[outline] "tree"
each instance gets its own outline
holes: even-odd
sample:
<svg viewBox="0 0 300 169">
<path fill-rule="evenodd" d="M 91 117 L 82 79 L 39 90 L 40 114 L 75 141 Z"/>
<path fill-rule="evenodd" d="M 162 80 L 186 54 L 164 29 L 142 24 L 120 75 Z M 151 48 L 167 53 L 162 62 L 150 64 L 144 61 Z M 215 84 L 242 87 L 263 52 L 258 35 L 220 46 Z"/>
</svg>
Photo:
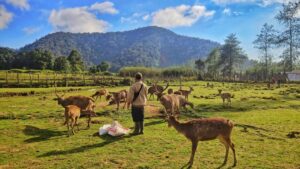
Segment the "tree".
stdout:
<svg viewBox="0 0 300 169">
<path fill-rule="evenodd" d="M 72 73 L 73 72 L 79 72 L 84 70 L 84 63 L 80 54 L 77 50 L 72 50 L 69 55 L 68 58 L 69 63 L 70 63 Z"/>
<path fill-rule="evenodd" d="M 13 63 L 15 58 L 15 54 L 14 50 L 8 48 L 4 48 L 0 47 L 0 70 L 6 70 L 12 68 L 12 63 Z"/>
<path fill-rule="evenodd" d="M 205 61 L 205 63 L 207 66 L 207 72 L 212 75 L 215 80 L 217 77 L 219 65 L 218 65 L 220 58 L 220 49 L 218 48 L 216 48 L 212 50 Z"/>
<path fill-rule="evenodd" d="M 48 51 L 44 51 L 39 49 L 35 49 L 35 50 L 28 52 L 23 52 L 16 54 L 16 56 L 14 61 L 12 64 L 14 68 L 20 68 L 37 69 L 52 69 L 53 63 L 53 58 L 52 53 Z"/>
<path fill-rule="evenodd" d="M 234 71 L 234 69 L 242 63 L 247 57 L 244 53 L 242 49 L 239 45 L 240 45 L 240 43 L 237 39 L 235 34 L 230 34 L 225 41 L 225 44 L 221 47 L 220 52 L 221 50 L 219 65 L 223 67 L 222 71 L 223 73 L 223 77 L 227 76 L 230 80 L 232 79 L 232 75 Z"/>
<path fill-rule="evenodd" d="M 70 70 L 70 66 L 69 62 L 66 57 L 62 56 L 58 57 L 57 57 L 54 62 L 53 69 L 57 71 L 65 72 L 69 72 Z"/>
<path fill-rule="evenodd" d="M 257 35 L 257 39 L 253 42 L 255 48 L 257 48 L 263 52 L 262 59 L 264 63 L 265 72 L 264 73 L 264 78 L 269 80 L 269 69 L 272 58 L 272 56 L 269 51 L 274 46 L 276 38 L 276 32 L 274 29 L 273 25 L 269 25 L 266 23 L 265 23 L 262 28 L 260 32 L 261 33 Z"/>
<path fill-rule="evenodd" d="M 199 80 L 203 80 L 203 76 L 202 76 L 204 72 L 205 66 L 205 62 L 200 59 L 199 59 L 195 61 L 196 68 L 199 70 L 198 79 Z"/>
<path fill-rule="evenodd" d="M 102 61 L 97 67 L 98 70 L 102 72 L 103 72 L 107 71 L 110 67 L 110 64 L 108 62 L 104 61 Z"/>
<path fill-rule="evenodd" d="M 288 55 L 284 54 L 285 57 L 288 57 L 284 59 L 286 64 L 284 65 L 286 66 L 285 70 L 290 71 L 292 71 L 294 62 L 298 57 L 297 50 L 300 46 L 300 18 L 296 15 L 298 15 L 298 11 L 300 7 L 300 2 L 290 2 L 287 4 L 283 4 L 282 9 L 277 15 L 276 18 L 279 22 L 285 26 L 285 28 L 278 38 L 278 42 L 277 43 L 281 46 L 289 47 L 288 48 Z"/>
<path fill-rule="evenodd" d="M 90 67 L 89 70 L 90 73 L 98 73 L 99 71 L 97 67 L 97 66 L 94 65 Z"/>
</svg>

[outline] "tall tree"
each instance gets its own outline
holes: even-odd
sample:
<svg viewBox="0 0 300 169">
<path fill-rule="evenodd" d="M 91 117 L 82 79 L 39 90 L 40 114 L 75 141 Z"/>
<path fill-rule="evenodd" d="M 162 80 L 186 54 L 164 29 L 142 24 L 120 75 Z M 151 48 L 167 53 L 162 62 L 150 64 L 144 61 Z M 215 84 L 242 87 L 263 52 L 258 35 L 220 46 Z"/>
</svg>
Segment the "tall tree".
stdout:
<svg viewBox="0 0 300 169">
<path fill-rule="evenodd" d="M 70 70 L 70 66 L 69 62 L 66 57 L 62 56 L 58 57 L 57 57 L 54 62 L 53 69 L 57 71 L 65 72 L 69 72 Z"/>
<path fill-rule="evenodd" d="M 80 54 L 78 51 L 73 49 L 70 53 L 68 57 L 68 60 L 70 64 L 72 72 L 79 72 L 84 70 L 84 63 Z"/>
<path fill-rule="evenodd" d="M 223 77 L 226 76 L 231 80 L 235 69 L 236 68 L 244 61 L 247 57 L 244 53 L 242 49 L 239 45 L 240 45 L 240 43 L 237 38 L 235 34 L 230 34 L 225 40 L 225 44 L 221 47 L 220 52 L 221 50 L 219 66 L 220 65 L 222 67 Z"/>
<path fill-rule="evenodd" d="M 264 63 L 264 70 L 265 68 L 264 77 L 265 79 L 269 79 L 269 71 L 270 64 L 272 60 L 272 56 L 270 52 L 270 49 L 273 48 L 276 40 L 276 32 L 273 26 L 274 25 L 269 25 L 266 23 L 265 23 L 262 28 L 259 34 L 258 33 L 257 38 L 253 43 L 255 48 L 257 48 L 262 51 L 262 59 Z"/>
<path fill-rule="evenodd" d="M 98 71 L 104 72 L 108 70 L 110 68 L 110 64 L 108 62 L 104 61 L 103 61 L 98 65 L 97 66 Z"/>
<path fill-rule="evenodd" d="M 284 54 L 287 58 L 284 59 L 286 64 L 285 63 L 286 67 L 285 70 L 290 71 L 292 71 L 294 62 L 298 57 L 297 50 L 300 46 L 300 18 L 296 15 L 298 15 L 298 11 L 300 7 L 300 2 L 290 2 L 287 4 L 283 4 L 282 9 L 277 15 L 276 18 L 279 22 L 285 26 L 285 28 L 281 34 L 280 34 L 278 42 L 279 45 L 284 46 L 288 48 L 288 55 Z"/>
<path fill-rule="evenodd" d="M 220 58 L 220 49 L 218 48 L 216 48 L 212 50 L 205 61 L 205 63 L 207 67 L 207 72 L 209 72 L 213 77 L 215 79 L 217 78 L 218 70 L 219 65 L 218 65 Z"/>
<path fill-rule="evenodd" d="M 12 68 L 12 63 L 14 62 L 15 56 L 15 51 L 11 49 L 7 48 L 4 48 L 0 47 L 0 70 L 6 70 Z"/>
</svg>

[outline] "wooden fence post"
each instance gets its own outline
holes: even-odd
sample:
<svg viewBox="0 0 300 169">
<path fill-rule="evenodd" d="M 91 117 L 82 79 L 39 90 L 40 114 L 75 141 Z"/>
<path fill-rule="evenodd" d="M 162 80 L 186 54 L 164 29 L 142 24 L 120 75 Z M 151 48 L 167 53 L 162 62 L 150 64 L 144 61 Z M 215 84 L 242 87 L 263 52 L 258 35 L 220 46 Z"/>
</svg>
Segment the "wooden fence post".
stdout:
<svg viewBox="0 0 300 169">
<path fill-rule="evenodd" d="M 37 74 L 37 80 L 39 86 L 40 81 L 39 74 Z"/>
<path fill-rule="evenodd" d="M 46 85 L 48 88 L 48 71 L 46 74 Z"/>
<path fill-rule="evenodd" d="M 85 87 L 85 73 L 83 73 L 83 83 Z"/>
<path fill-rule="evenodd" d="M 30 71 L 29 75 L 30 81 L 30 87 L 32 87 L 32 73 Z"/>
<path fill-rule="evenodd" d="M 57 86 L 56 81 L 56 71 L 54 74 L 54 86 Z"/>
<path fill-rule="evenodd" d="M 19 88 L 20 81 L 19 77 L 19 73 L 17 73 L 17 82 Z"/>
<path fill-rule="evenodd" d="M 68 87 L 68 80 L 67 73 L 65 73 L 65 87 Z"/>
<path fill-rule="evenodd" d="M 8 71 L 6 71 L 6 84 L 8 88 Z"/>
</svg>

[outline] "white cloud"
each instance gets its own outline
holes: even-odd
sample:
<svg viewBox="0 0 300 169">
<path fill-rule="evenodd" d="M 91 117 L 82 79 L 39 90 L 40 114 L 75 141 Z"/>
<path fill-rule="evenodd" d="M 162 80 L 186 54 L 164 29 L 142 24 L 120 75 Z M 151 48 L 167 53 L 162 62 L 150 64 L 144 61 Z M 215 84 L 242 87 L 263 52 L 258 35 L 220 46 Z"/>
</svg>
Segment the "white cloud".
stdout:
<svg viewBox="0 0 300 169">
<path fill-rule="evenodd" d="M 26 1 L 28 0 L 6 0 L 7 3 L 19 8 L 23 10 L 29 10 L 30 8 L 30 6 L 28 2 Z"/>
<path fill-rule="evenodd" d="M 210 0 L 216 4 L 221 5 L 231 4 L 238 3 L 255 3 L 263 6 L 267 6 L 275 3 L 285 3 L 292 2 L 296 2 L 299 0 Z"/>
<path fill-rule="evenodd" d="M 205 6 L 199 5 L 190 6 L 188 5 L 182 5 L 174 7 L 170 7 L 156 11 L 156 12 L 152 13 L 152 24 L 158 26 L 170 28 L 173 27 L 186 26 L 190 26 L 194 24 L 196 22 L 202 17 L 210 17 L 214 15 L 215 11 L 207 11 Z"/>
<path fill-rule="evenodd" d="M 143 14 L 144 13 L 133 13 L 131 16 L 127 17 L 121 17 L 121 23 L 138 23 L 139 21 L 140 20 L 144 18 L 143 16 L 142 18 Z"/>
<path fill-rule="evenodd" d="M 229 8 L 225 8 L 222 13 L 226 15 L 231 15 L 231 9 Z"/>
<path fill-rule="evenodd" d="M 150 15 L 148 14 L 142 17 L 144 18 L 141 18 L 145 21 L 147 21 L 150 17 Z"/>
<path fill-rule="evenodd" d="M 48 19 L 49 23 L 53 26 L 56 31 L 60 31 L 77 33 L 90 32 L 105 32 L 109 26 L 110 25 L 106 22 L 97 18 L 94 14 L 89 12 L 87 7 L 79 7 L 75 8 L 68 8 L 57 10 L 52 10 L 50 15 Z"/>
<path fill-rule="evenodd" d="M 98 2 L 94 4 L 90 7 L 91 10 L 95 10 L 99 12 L 100 13 L 116 14 L 120 12 L 115 8 L 114 9 L 114 4 L 112 2 L 106 1 L 107 2 L 99 3 Z"/>
<path fill-rule="evenodd" d="M 21 30 L 26 33 L 28 35 L 30 35 L 40 31 L 41 28 L 39 27 L 26 27 Z"/>
<path fill-rule="evenodd" d="M 6 10 L 6 8 L 2 5 L 0 5 L 0 30 L 3 29 L 5 29 L 12 20 L 13 18 L 13 14 Z"/>
</svg>

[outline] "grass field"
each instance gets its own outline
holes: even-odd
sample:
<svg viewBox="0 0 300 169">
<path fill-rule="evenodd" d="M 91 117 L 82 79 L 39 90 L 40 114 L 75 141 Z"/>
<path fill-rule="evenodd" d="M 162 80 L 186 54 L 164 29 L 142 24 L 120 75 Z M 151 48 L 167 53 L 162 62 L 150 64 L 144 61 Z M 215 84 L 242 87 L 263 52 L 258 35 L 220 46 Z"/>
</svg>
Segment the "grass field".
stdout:
<svg viewBox="0 0 300 169">
<path fill-rule="evenodd" d="M 178 133 L 172 128 L 168 128 L 166 122 L 157 115 L 161 105 L 156 101 L 149 101 L 146 109 L 145 134 L 136 136 L 126 136 L 118 138 L 107 136 L 100 137 L 95 134 L 102 125 L 117 120 L 126 127 L 133 126 L 129 110 L 115 111 L 115 106 L 105 106 L 104 100 L 98 101 L 96 110 L 98 117 L 93 118 L 94 124 L 86 131 L 86 118 L 80 118 L 80 131 L 73 136 L 67 138 L 66 126 L 63 126 L 63 108 L 52 100 L 55 96 L 51 87 L 46 94 L 27 97 L 0 97 L 0 168 L 160 168 L 180 168 L 188 162 L 191 150 L 191 143 L 182 135 Z M 242 169 L 263 168 L 270 169 L 277 168 L 300 169 L 300 137 L 289 138 L 285 135 L 292 131 L 300 131 L 300 85 L 289 84 L 280 88 L 267 89 L 265 84 L 243 84 L 225 83 L 224 87 L 221 83 L 214 83 L 215 88 L 206 88 L 206 82 L 187 82 L 183 86 L 193 86 L 194 90 L 189 99 L 196 105 L 195 110 L 191 110 L 180 117 L 180 121 L 185 121 L 189 119 L 200 117 L 227 117 L 236 124 L 232 134 L 232 139 L 235 144 L 238 162 L 236 168 Z M 216 168 L 222 164 L 226 148 L 217 140 L 205 142 L 200 142 L 195 157 L 193 168 Z M 217 88 L 233 93 L 232 108 L 223 107 L 220 97 L 216 97 L 212 94 L 217 94 Z M 80 94 L 88 96 L 94 93 L 93 87 L 86 87 L 79 91 L 67 93 L 68 96 Z M 230 151 L 227 165 L 222 168 L 230 168 L 233 163 L 232 153 Z M 117 91 L 125 87 L 109 88 L 110 91 Z M 6 89 L 0 89 L 0 92 L 6 92 Z M 10 89 L 10 91 L 19 91 L 19 89 Z M 175 90 L 179 87 L 170 86 Z M 39 87 L 39 91 L 44 90 Z"/>
</svg>

